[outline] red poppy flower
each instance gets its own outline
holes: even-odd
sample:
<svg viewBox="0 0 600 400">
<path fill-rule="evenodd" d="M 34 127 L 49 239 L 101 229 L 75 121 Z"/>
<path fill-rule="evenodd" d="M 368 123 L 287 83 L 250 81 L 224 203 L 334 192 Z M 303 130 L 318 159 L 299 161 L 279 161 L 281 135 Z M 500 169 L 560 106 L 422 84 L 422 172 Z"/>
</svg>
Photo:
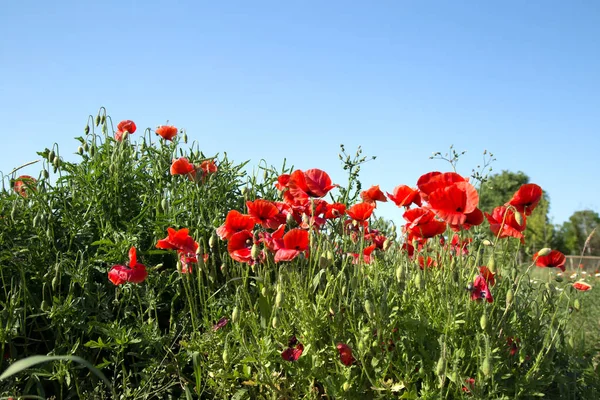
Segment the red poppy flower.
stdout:
<svg viewBox="0 0 600 400">
<path fill-rule="evenodd" d="M 136 133 L 135 132 L 137 128 L 136 125 L 133 121 L 129 120 L 123 120 L 117 125 L 117 129 L 124 132 L 126 131 L 130 134 Z"/>
<path fill-rule="evenodd" d="M 280 191 L 284 191 L 287 187 L 290 179 L 290 174 L 283 174 L 279 176 L 276 183 L 275 184 L 276 188 Z"/>
<path fill-rule="evenodd" d="M 259 242 L 263 243 L 267 249 L 273 253 L 275 253 L 281 248 L 285 247 L 283 240 L 285 224 L 281 224 L 275 231 L 271 233 L 265 232 L 259 232 L 259 238 L 260 236 Z"/>
<path fill-rule="evenodd" d="M 168 236 L 164 239 L 159 240 L 156 245 L 157 248 L 164 249 L 172 249 L 177 250 L 187 255 L 191 254 L 195 255 L 199 245 L 189 234 L 189 230 L 187 228 L 183 228 L 178 230 L 168 227 Z"/>
<path fill-rule="evenodd" d="M 125 120 L 120 122 L 117 126 L 117 130 L 115 133 L 114 137 L 116 141 L 122 141 L 123 137 L 126 131 L 128 134 L 132 134 L 137 130 L 136 126 L 134 122 L 130 120 Z"/>
<path fill-rule="evenodd" d="M 580 291 L 587 291 L 593 288 L 592 287 L 592 286 L 585 282 L 581 281 L 577 282 L 574 282 L 572 286 L 576 289 Z"/>
<path fill-rule="evenodd" d="M 292 336 L 288 343 L 288 348 L 284 349 L 281 354 L 282 358 L 287 361 L 294 362 L 299 359 L 303 352 L 304 348 L 303 344 L 298 341 L 295 336 Z"/>
<path fill-rule="evenodd" d="M 349 216 L 354 220 L 359 222 L 363 222 L 369 219 L 375 207 L 373 204 L 365 203 L 358 203 L 349 208 L 346 212 L 348 216 Z"/>
<path fill-rule="evenodd" d="M 361 197 L 363 202 L 371 204 L 377 204 L 374 202 L 378 201 L 383 202 L 387 202 L 387 199 L 384 193 L 380 190 L 379 185 L 375 185 L 367 190 L 361 192 Z"/>
<path fill-rule="evenodd" d="M 207 175 L 216 173 L 218 170 L 218 168 L 214 160 L 206 160 L 201 162 L 200 167 L 205 174 Z"/>
<path fill-rule="evenodd" d="M 283 236 L 283 247 L 278 249 L 274 257 L 275 262 L 284 261 L 290 261 L 297 257 L 301 253 L 309 249 L 309 233 L 305 230 L 296 228 L 291 230 Z"/>
<path fill-rule="evenodd" d="M 471 299 L 474 300 L 479 301 L 485 298 L 487 302 L 491 303 L 493 302 L 493 298 L 488 286 L 487 282 L 483 275 L 479 274 L 475 279 L 471 293 Z"/>
<path fill-rule="evenodd" d="M 520 343 L 520 339 L 511 337 L 507 337 L 507 344 L 509 347 L 509 352 L 511 356 L 513 356 L 518 353 L 518 344 Z"/>
<path fill-rule="evenodd" d="M 178 129 L 174 126 L 160 126 L 155 131 L 157 135 L 159 135 L 166 140 L 171 140 L 177 135 L 178 131 Z"/>
<path fill-rule="evenodd" d="M 417 256 L 417 260 L 419 264 L 420 269 L 422 270 L 425 268 L 430 268 L 437 265 L 437 263 L 433 258 L 429 256 L 425 259 L 426 258 L 422 255 Z"/>
<path fill-rule="evenodd" d="M 341 362 L 346 366 L 350 366 L 355 362 L 355 358 L 353 357 L 352 350 L 348 345 L 342 343 L 338 343 L 336 347 L 339 353 L 340 359 Z"/>
<path fill-rule="evenodd" d="M 466 179 L 454 172 L 449 172 L 443 173 L 436 171 L 422 175 L 418 180 L 417 185 L 421 192 L 421 196 L 424 200 L 428 199 L 429 194 L 439 189 L 452 185 L 453 183 L 466 181 Z"/>
<path fill-rule="evenodd" d="M 402 250 L 407 252 L 409 258 L 412 258 L 414 254 L 415 249 L 413 245 L 409 243 L 404 243 L 401 247 Z"/>
<path fill-rule="evenodd" d="M 430 208 L 435 212 L 438 217 L 451 225 L 462 225 L 467 219 L 467 214 L 474 212 L 477 207 L 479 200 L 479 196 L 474 186 L 464 180 L 438 189 L 430 193 L 428 199 Z"/>
<path fill-rule="evenodd" d="M 377 248 L 376 244 L 372 244 L 372 245 L 366 247 L 363 251 L 363 259 L 364 263 L 369 264 L 374 260 L 374 256 L 372 255 L 373 251 Z M 358 264 L 360 259 L 360 258 L 359 254 L 355 253 L 348 253 L 349 255 L 353 257 L 353 264 Z"/>
<path fill-rule="evenodd" d="M 424 208 L 415 208 L 406 211 L 402 217 L 410 223 L 403 228 L 409 233 L 410 237 L 415 236 L 423 239 L 427 239 L 443 233 L 446 229 L 446 222 L 434 220 L 435 214 L 429 210 Z"/>
<path fill-rule="evenodd" d="M 228 244 L 228 251 L 231 258 L 239 262 L 245 263 L 249 263 L 252 261 L 252 257 L 251 250 L 254 243 L 254 237 L 253 233 L 249 230 L 243 230 L 233 234 L 229 239 Z"/>
<path fill-rule="evenodd" d="M 329 219 L 333 219 L 337 218 L 346 214 L 346 205 L 342 203 L 334 203 L 332 204 L 327 204 L 326 209 L 324 216 L 324 218 Z"/>
<path fill-rule="evenodd" d="M 117 265 L 113 266 L 108 273 L 108 279 L 115 285 L 120 285 L 127 282 L 136 283 L 141 283 L 146 279 L 148 274 L 144 265 L 137 262 L 136 250 L 133 246 L 129 251 L 129 266 Z"/>
<path fill-rule="evenodd" d="M 463 224 L 455 225 L 449 225 L 452 230 L 456 232 L 460 231 L 461 229 L 468 230 L 473 226 L 477 226 L 482 224 L 484 220 L 484 215 L 482 211 L 477 207 L 473 212 L 466 214 L 466 219 Z"/>
<path fill-rule="evenodd" d="M 254 218 L 256 222 L 265 227 L 268 227 L 268 222 L 274 218 L 279 212 L 278 208 L 270 201 L 262 199 L 258 199 L 254 201 L 247 201 L 246 203 L 248 210 L 248 214 Z"/>
<path fill-rule="evenodd" d="M 466 387 L 464 384 L 462 387 L 462 391 L 467 393 L 471 393 L 475 385 L 475 379 L 473 378 L 468 378 L 464 381 L 466 382 Z"/>
<path fill-rule="evenodd" d="M 535 262 L 536 266 L 543 267 L 553 268 L 557 268 L 564 272 L 565 270 L 565 266 L 566 258 L 564 254 L 557 250 L 551 250 L 547 255 L 541 256 L 538 255 L 539 252 L 537 252 L 533 255 L 533 259 Z"/>
<path fill-rule="evenodd" d="M 493 234 L 499 238 L 512 237 L 519 238 L 524 245 L 524 237 L 522 233 L 526 227 L 526 219 L 524 215 L 523 218 L 522 224 L 518 223 L 513 210 L 503 206 L 499 206 L 494 209 L 492 214 L 484 213 L 490 225 L 490 228 Z"/>
<path fill-rule="evenodd" d="M 36 179 L 28 175 L 22 175 L 14 180 L 13 186 L 13 190 L 18 194 L 25 198 L 27 197 L 27 189 L 35 191 L 36 189 L 35 184 L 36 186 Z"/>
<path fill-rule="evenodd" d="M 226 326 L 229 321 L 226 317 L 222 317 L 216 324 L 212 326 L 212 330 L 215 331 L 217 331 L 222 328 Z"/>
<path fill-rule="evenodd" d="M 413 189 L 406 185 L 400 185 L 393 189 L 393 194 L 387 193 L 387 196 L 399 207 L 403 206 L 407 208 L 413 203 L 420 207 L 421 205 L 421 198 L 418 190 Z"/>
<path fill-rule="evenodd" d="M 451 247 L 452 251 L 456 254 L 468 255 L 469 254 L 468 247 L 471 243 L 472 242 L 472 238 L 466 238 L 465 240 L 461 240 L 458 234 L 454 234 L 451 241 Z"/>
<path fill-rule="evenodd" d="M 483 276 L 485 280 L 489 286 L 494 286 L 495 284 L 495 273 L 489 270 L 490 269 L 486 266 L 480 266 L 479 269 L 481 276 Z"/>
<path fill-rule="evenodd" d="M 216 230 L 217 235 L 223 240 L 229 240 L 230 237 L 237 232 L 245 230 L 251 230 L 255 227 L 256 222 L 255 218 L 249 215 L 242 214 L 236 210 L 231 210 L 226 217 L 224 224 Z"/>
<path fill-rule="evenodd" d="M 292 196 L 297 198 L 314 197 L 319 198 L 324 196 L 332 189 L 337 186 L 333 184 L 328 174 L 320 169 L 311 169 L 306 171 L 296 170 L 290 176 L 288 183 L 289 191 Z"/>
<path fill-rule="evenodd" d="M 525 184 L 520 187 L 507 204 L 515 207 L 519 212 L 523 213 L 529 217 L 538 204 L 542 197 L 543 193 L 541 187 L 535 184 L 529 184 Z"/>
<path fill-rule="evenodd" d="M 173 161 L 170 170 L 171 175 L 183 175 L 188 174 L 195 170 L 194 165 L 189 162 L 187 158 L 183 157 Z"/>
</svg>

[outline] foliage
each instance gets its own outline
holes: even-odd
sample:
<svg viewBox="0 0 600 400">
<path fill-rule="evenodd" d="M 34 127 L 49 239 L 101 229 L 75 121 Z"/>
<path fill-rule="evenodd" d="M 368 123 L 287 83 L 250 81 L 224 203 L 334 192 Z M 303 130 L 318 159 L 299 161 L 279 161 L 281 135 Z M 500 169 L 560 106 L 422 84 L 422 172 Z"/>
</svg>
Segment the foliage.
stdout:
<svg viewBox="0 0 600 400">
<path fill-rule="evenodd" d="M 533 280 L 534 263 L 519 264 L 511 238 L 486 240 L 486 224 L 459 232 L 460 241 L 472 241 L 465 252 L 448 245 L 452 234 L 448 228 L 446 241 L 429 240 L 425 255 L 432 255 L 436 266 L 420 269 L 418 256 L 409 257 L 394 223 L 373 217 L 374 225 L 387 240 L 370 257 L 360 258 L 367 245 L 367 228 L 344 217 L 327 221 L 320 231 L 309 224 L 310 250 L 291 261 L 275 262 L 271 253 L 261 262 L 242 263 L 231 260 L 227 244 L 214 234 L 231 210 L 245 212 L 246 202 L 258 199 L 281 200 L 274 183 L 293 168 L 260 165 L 261 176 L 247 176 L 244 167 L 222 155 L 206 156 L 196 143 L 183 150 L 187 135 L 182 132 L 172 140 L 156 139 L 152 130 L 113 139 L 111 119 L 102 110 L 78 141 L 79 163 L 65 162 L 57 145 L 38 153 L 45 160 L 37 182 L 16 193 L 8 176 L 0 198 L 0 338 L 3 370 L 30 356 L 48 355 L 57 362 L 32 365 L 29 370 L 0 380 L 0 395 L 69 398 L 108 398 L 113 390 L 123 399 L 158 398 L 403 398 L 597 398 L 600 392 L 597 364 L 591 358 L 599 349 L 585 345 L 594 339 L 573 330 L 573 306 L 587 304 L 599 291 L 578 292 L 567 282 Z M 167 234 L 167 228 L 186 228 L 198 245 L 198 260 L 187 274 L 177 253 L 155 247 Z M 149 273 L 144 283 L 115 286 L 106 278 L 112 265 L 123 264 L 132 245 Z M 351 206 L 359 196 L 358 166 L 368 160 L 359 152 L 352 158 L 342 149 L 341 159 L 350 179 L 347 185 L 331 192 L 330 199 Z M 471 300 L 473 280 L 482 264 L 497 272 L 492 303 Z M 196 164 L 213 159 L 219 171 L 211 175 L 170 175 L 172 160 L 182 156 Z M 293 338 L 303 345 L 298 361 L 285 361 L 282 351 L 299 349 Z M 70 360 L 87 360 L 104 375 L 97 375 Z M 288 226 L 300 226 L 307 221 L 289 221 Z M 340 359 L 341 347 L 352 354 Z M 100 377 L 110 380 L 111 390 Z"/>
</svg>

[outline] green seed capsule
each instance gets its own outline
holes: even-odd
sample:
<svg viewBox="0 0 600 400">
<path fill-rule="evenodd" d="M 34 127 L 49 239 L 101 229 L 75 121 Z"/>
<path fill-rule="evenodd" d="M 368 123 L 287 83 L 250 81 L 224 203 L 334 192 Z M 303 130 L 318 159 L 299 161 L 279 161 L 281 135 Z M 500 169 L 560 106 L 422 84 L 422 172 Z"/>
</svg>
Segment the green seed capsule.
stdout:
<svg viewBox="0 0 600 400">
<path fill-rule="evenodd" d="M 90 129 L 89 125 L 86 125 L 84 129 L 84 131 L 86 135 L 89 134 L 90 130 Z"/>
</svg>

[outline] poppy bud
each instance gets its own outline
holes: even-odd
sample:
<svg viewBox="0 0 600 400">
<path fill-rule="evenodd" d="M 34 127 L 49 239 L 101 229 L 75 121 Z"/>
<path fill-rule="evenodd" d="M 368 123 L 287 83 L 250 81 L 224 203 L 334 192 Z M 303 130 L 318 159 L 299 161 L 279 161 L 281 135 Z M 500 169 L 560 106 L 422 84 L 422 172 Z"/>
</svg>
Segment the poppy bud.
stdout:
<svg viewBox="0 0 600 400">
<path fill-rule="evenodd" d="M 439 359 L 436 366 L 436 374 L 439 376 L 444 375 L 446 370 L 446 364 L 445 359 L 443 356 L 439 358 Z"/>
<path fill-rule="evenodd" d="M 49 177 L 49 171 L 45 169 L 43 171 L 43 175 L 45 179 L 48 179 Z"/>
<path fill-rule="evenodd" d="M 55 151 L 53 150 L 51 150 L 48 155 L 48 160 L 51 164 L 52 163 L 56 155 Z"/>
<path fill-rule="evenodd" d="M 573 306 L 576 311 L 580 311 L 580 307 L 581 308 L 579 299 L 575 299 Z"/>
<path fill-rule="evenodd" d="M 106 116 L 104 115 L 102 115 L 100 121 L 101 124 L 105 124 L 106 118 Z"/>
<path fill-rule="evenodd" d="M 286 216 L 286 223 L 288 226 L 289 227 L 293 227 L 295 224 L 295 220 L 292 213 L 288 213 Z"/>
<path fill-rule="evenodd" d="M 574 348 L 575 346 L 574 336 L 572 335 L 571 334 L 568 340 L 568 343 L 571 348 Z"/>
<path fill-rule="evenodd" d="M 217 242 L 217 236 L 215 232 L 213 232 L 209 239 L 209 248 L 214 248 Z"/>
<path fill-rule="evenodd" d="M 268 291 L 266 287 L 264 287 L 261 289 L 261 293 L 263 297 L 267 297 L 268 293 Z"/>
<path fill-rule="evenodd" d="M 86 125 L 84 129 L 84 131 L 86 135 L 89 134 L 90 129 L 89 125 Z"/>
<path fill-rule="evenodd" d="M 243 197 L 246 197 L 249 193 L 249 188 L 246 186 L 245 186 L 241 188 L 241 193 Z"/>
<path fill-rule="evenodd" d="M 88 152 L 89 148 L 89 146 L 87 142 L 84 142 L 83 145 L 83 150 L 86 152 Z"/>
<path fill-rule="evenodd" d="M 492 367 L 490 357 L 488 356 L 487 355 L 483 362 L 482 367 L 482 372 L 487 376 L 491 375 L 492 371 Z"/>
<path fill-rule="evenodd" d="M 188 141 L 188 137 L 186 132 L 184 132 L 183 135 L 183 140 L 186 145 Z"/>
<path fill-rule="evenodd" d="M 278 288 L 278 289 L 275 301 L 275 308 L 280 308 L 281 305 L 284 300 L 284 295 L 280 288 Z"/>
<path fill-rule="evenodd" d="M 383 250 L 386 251 L 391 247 L 392 243 L 392 242 L 389 238 L 385 240 L 383 244 Z"/>
<path fill-rule="evenodd" d="M 549 248 L 543 248 L 537 252 L 537 256 L 539 257 L 548 255 L 549 253 L 550 255 L 551 249 Z"/>
<path fill-rule="evenodd" d="M 84 151 L 82 146 L 78 146 L 77 153 L 80 155 L 82 155 Z"/>
<path fill-rule="evenodd" d="M 95 153 L 95 146 L 91 146 L 93 147 L 90 147 L 90 155 L 93 157 Z"/>
<path fill-rule="evenodd" d="M 369 318 L 372 319 L 374 318 L 374 310 L 373 305 L 370 300 L 366 299 L 364 304 L 365 310 Z"/>
<path fill-rule="evenodd" d="M 342 296 L 345 296 L 347 291 L 347 286 L 345 285 L 343 285 L 341 291 Z"/>
<path fill-rule="evenodd" d="M 495 263 L 495 259 L 493 255 L 489 257 L 488 264 L 487 266 L 490 271 L 490 272 L 494 273 L 496 272 Z"/>
<path fill-rule="evenodd" d="M 405 275 L 404 270 L 401 265 L 396 268 L 396 278 L 399 283 L 405 279 Z"/>
<path fill-rule="evenodd" d="M 97 115 L 95 118 L 95 124 L 96 128 L 100 123 L 100 119 L 101 121 L 100 115 Z"/>
<path fill-rule="evenodd" d="M 519 226 L 523 226 L 524 221 L 523 216 L 520 212 L 516 211 L 514 213 L 515 220 Z"/>
<path fill-rule="evenodd" d="M 512 289 L 509 289 L 506 294 L 506 304 L 508 307 L 511 303 L 512 304 L 514 297 L 514 293 Z"/>
<path fill-rule="evenodd" d="M 55 276 L 52 281 L 51 284 L 53 290 L 56 290 L 56 288 L 58 284 L 58 276 Z"/>
<path fill-rule="evenodd" d="M 239 322 L 240 318 L 240 312 L 238 307 L 236 306 L 235 306 L 232 312 L 231 322 L 235 324 Z"/>
<path fill-rule="evenodd" d="M 488 322 L 487 315 L 485 314 L 483 314 L 480 319 L 480 325 L 482 329 L 483 330 L 485 331 L 487 327 Z"/>
<path fill-rule="evenodd" d="M 228 350 L 229 349 L 225 348 L 222 355 L 223 361 L 226 364 L 230 363 L 229 362 L 229 355 Z"/>
<path fill-rule="evenodd" d="M 555 278 L 555 281 L 560 283 L 563 282 L 564 278 L 563 280 L 562 276 L 557 275 Z"/>
<path fill-rule="evenodd" d="M 352 385 L 351 384 L 351 383 L 347 381 L 345 382 L 344 383 L 342 387 L 345 392 L 349 391 L 350 390 Z"/>
<path fill-rule="evenodd" d="M 251 256 L 253 260 L 255 260 L 259 259 L 260 255 L 260 249 L 258 245 L 257 244 L 253 244 L 251 248 Z"/>
<path fill-rule="evenodd" d="M 276 314 L 272 319 L 272 326 L 275 330 L 277 328 L 279 321 L 278 322 L 278 317 Z"/>
<path fill-rule="evenodd" d="M 492 246 L 493 244 L 490 240 L 486 239 L 485 238 L 482 242 L 483 245 L 486 246 Z"/>
<path fill-rule="evenodd" d="M 415 275 L 414 280 L 415 284 L 418 289 L 422 289 L 423 287 L 422 283 L 423 283 L 421 278 L 421 274 L 417 272 Z"/>
</svg>

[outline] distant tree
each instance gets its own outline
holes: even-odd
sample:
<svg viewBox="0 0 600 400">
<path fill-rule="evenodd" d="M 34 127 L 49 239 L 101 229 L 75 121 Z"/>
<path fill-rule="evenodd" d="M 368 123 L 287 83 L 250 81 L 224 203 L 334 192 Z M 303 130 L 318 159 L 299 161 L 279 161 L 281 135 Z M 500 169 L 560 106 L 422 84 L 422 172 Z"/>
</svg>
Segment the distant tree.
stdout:
<svg viewBox="0 0 600 400">
<path fill-rule="evenodd" d="M 592 210 L 581 210 L 572 214 L 568 221 L 564 222 L 558 231 L 555 244 L 559 250 L 566 254 L 574 255 L 578 255 L 582 254 L 590 256 L 600 256 L 600 215 L 596 212 Z M 593 229 L 597 229 L 593 235 L 592 236 Z M 585 245 L 587 240 L 587 247 Z"/>
</svg>

